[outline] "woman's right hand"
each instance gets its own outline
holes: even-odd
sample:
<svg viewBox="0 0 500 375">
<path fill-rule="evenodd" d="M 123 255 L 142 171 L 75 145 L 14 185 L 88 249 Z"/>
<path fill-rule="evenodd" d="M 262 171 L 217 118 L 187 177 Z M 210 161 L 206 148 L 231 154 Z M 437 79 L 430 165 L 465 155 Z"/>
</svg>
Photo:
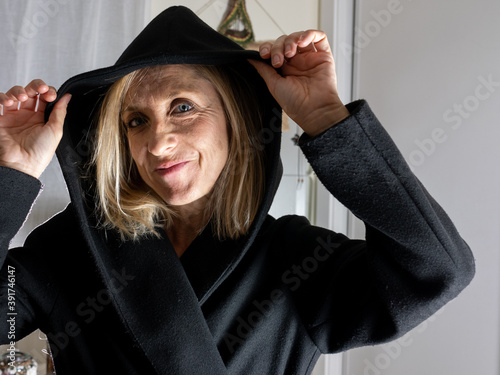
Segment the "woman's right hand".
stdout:
<svg viewBox="0 0 500 375">
<path fill-rule="evenodd" d="M 0 116 L 0 166 L 12 168 L 38 178 L 50 162 L 61 139 L 66 111 L 71 95 L 66 93 L 55 105 L 46 124 L 44 120 L 44 114 L 47 103 L 54 101 L 57 96 L 55 88 L 49 86 L 39 79 L 31 81 L 26 87 L 17 86 L 13 87 L 5 93 L 0 93 Z"/>
</svg>

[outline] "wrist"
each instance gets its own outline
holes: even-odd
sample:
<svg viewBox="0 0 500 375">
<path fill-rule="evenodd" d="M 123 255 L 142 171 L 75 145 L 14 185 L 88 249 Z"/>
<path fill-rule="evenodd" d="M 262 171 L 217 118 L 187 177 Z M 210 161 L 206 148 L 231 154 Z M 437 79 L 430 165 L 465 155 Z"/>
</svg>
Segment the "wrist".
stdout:
<svg viewBox="0 0 500 375">
<path fill-rule="evenodd" d="M 0 162 L 0 167 L 9 168 L 17 171 L 31 176 L 37 179 L 41 176 L 43 170 L 35 169 L 16 163 Z"/>
<path fill-rule="evenodd" d="M 307 135 L 314 137 L 322 133 L 331 127 L 342 121 L 350 115 L 350 113 L 346 107 L 342 103 L 339 105 L 333 106 L 327 109 L 321 109 L 316 111 L 316 113 L 311 113 L 309 117 L 312 119 L 301 124 L 299 124 Z"/>
</svg>

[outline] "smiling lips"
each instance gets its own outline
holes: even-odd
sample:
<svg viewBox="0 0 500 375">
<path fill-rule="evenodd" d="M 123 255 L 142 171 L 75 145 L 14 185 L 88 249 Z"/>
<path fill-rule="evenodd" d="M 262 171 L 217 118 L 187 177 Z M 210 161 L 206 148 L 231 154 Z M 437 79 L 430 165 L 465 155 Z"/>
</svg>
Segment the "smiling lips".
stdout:
<svg viewBox="0 0 500 375">
<path fill-rule="evenodd" d="M 182 169 L 189 161 L 171 161 L 161 165 L 155 169 L 155 171 L 163 175 L 167 175 L 173 173 Z"/>
</svg>

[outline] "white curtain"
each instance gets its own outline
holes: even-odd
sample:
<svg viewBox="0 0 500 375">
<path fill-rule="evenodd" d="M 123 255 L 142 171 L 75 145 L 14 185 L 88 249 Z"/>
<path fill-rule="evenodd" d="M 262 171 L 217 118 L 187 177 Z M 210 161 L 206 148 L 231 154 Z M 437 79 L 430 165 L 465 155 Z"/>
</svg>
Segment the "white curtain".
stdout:
<svg viewBox="0 0 500 375">
<path fill-rule="evenodd" d="M 123 0 L 90 0 L 80 1 L 58 0 L 31 0 L 27 1 L 3 0 L 0 4 L 0 49 L 0 92 L 4 92 L 14 85 L 24 86 L 35 78 L 41 78 L 48 84 L 57 88 L 70 77 L 79 73 L 113 64 L 127 45 L 143 28 L 150 17 L 149 1 Z M 41 178 L 45 188 L 38 199 L 28 220 L 11 244 L 12 247 L 21 245 L 29 232 L 36 226 L 64 208 L 69 201 L 68 193 L 55 157 Z"/>
<path fill-rule="evenodd" d="M 81 1 L 59 0 L 1 0 L 0 5 L 0 81 L 0 92 L 5 92 L 14 85 L 26 86 L 33 78 L 41 78 L 48 84 L 57 88 L 70 77 L 79 73 L 113 64 L 124 49 L 143 28 L 150 18 L 150 1 L 124 0 L 89 0 Z M 56 157 L 40 178 L 45 186 L 28 219 L 21 230 L 12 242 L 11 247 L 22 245 L 27 234 L 35 227 L 63 209 L 69 202 L 69 198 Z M 39 362 L 40 368 L 38 374 L 44 374 L 46 356 L 41 349 L 45 344 L 36 333 L 18 345 L 18 349 L 29 353 Z M 4 351 L 0 346 L 0 354 Z"/>
</svg>

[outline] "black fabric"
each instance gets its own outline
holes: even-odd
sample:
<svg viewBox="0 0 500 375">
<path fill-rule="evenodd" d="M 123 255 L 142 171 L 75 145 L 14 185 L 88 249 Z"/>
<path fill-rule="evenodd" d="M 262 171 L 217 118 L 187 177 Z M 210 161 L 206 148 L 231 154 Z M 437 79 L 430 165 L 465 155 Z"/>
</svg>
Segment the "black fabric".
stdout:
<svg viewBox="0 0 500 375">
<path fill-rule="evenodd" d="M 40 181 L 28 175 L 8 168 L 0 167 L 0 172 L 2 172 L 2 177 L 1 184 L 9 188 L 8 190 L 2 190 L 2 198 L 0 201 L 0 212 L 4 213 L 15 212 L 20 213 L 14 217 L 7 215 L 0 216 L 0 248 L 8 248 L 11 240 L 17 233 L 21 227 L 32 206 L 33 202 L 40 192 L 41 186 Z M 0 254 L 0 260 L 4 261 L 5 253 Z M 19 192 L 23 191 L 22 199 L 19 199 Z"/>
<path fill-rule="evenodd" d="M 0 275 L 0 315 L 7 316 L 8 270 L 14 267 L 16 274 L 16 340 L 39 328 L 48 335 L 58 374 L 300 374 L 310 374 L 320 353 L 332 353 L 397 338 L 427 318 L 467 286 L 474 274 L 474 260 L 469 249 L 443 211 L 419 183 L 364 100 L 347 105 L 351 116 L 313 139 L 303 135 L 299 144 L 325 187 L 367 224 L 367 241 L 354 240 L 325 229 L 311 226 L 305 218 L 293 215 L 275 219 L 267 215 L 281 175 L 279 156 L 281 112 L 258 76 L 245 61 L 249 54 L 205 26 L 191 11 L 176 6 L 159 15 L 113 66 L 69 79 L 58 93 L 72 92 L 73 96 L 65 125 L 65 134 L 57 153 L 73 201 L 67 209 L 33 231 L 23 247 L 7 251 L 8 243 L 24 220 L 40 186 L 37 180 L 7 168 L 0 168 L 0 258 L 3 262 Z M 249 233 L 238 240 L 218 242 L 207 227 L 179 260 L 166 236 L 142 239 L 138 242 L 122 242 L 114 231 L 98 230 L 85 198 L 88 189 L 80 177 L 80 167 L 88 158 L 88 138 L 92 131 L 92 110 L 97 108 L 109 84 L 125 73 L 142 66 L 169 63 L 236 63 L 259 92 L 259 104 L 265 126 L 262 139 L 266 149 L 266 195 Z M 1 324 L 0 343 L 8 343 L 9 325 Z"/>
</svg>

